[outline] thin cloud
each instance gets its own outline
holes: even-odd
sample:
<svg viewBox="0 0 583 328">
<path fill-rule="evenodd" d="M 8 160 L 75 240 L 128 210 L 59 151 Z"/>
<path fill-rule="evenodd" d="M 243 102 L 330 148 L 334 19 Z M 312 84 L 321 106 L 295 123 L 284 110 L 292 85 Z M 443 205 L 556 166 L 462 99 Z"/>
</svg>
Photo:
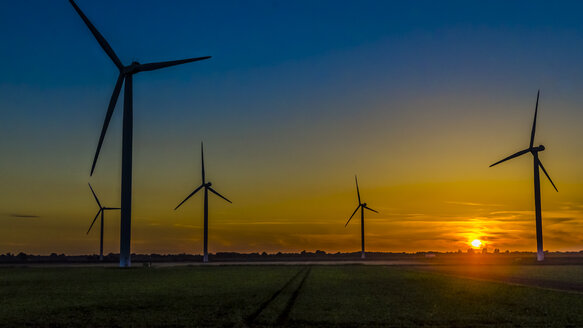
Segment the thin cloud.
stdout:
<svg viewBox="0 0 583 328">
<path fill-rule="evenodd" d="M 470 202 L 452 201 L 447 201 L 444 203 L 449 204 L 455 205 L 474 206 L 483 206 L 481 207 L 487 206 L 498 207 L 503 205 L 499 204 L 494 204 L 480 203 Z"/>
<path fill-rule="evenodd" d="M 553 221 L 553 224 L 557 224 L 560 223 L 576 221 L 577 220 L 576 218 L 560 217 L 553 218 L 551 217 L 552 218 L 547 218 L 544 220 L 549 221 Z"/>
<path fill-rule="evenodd" d="M 11 213 L 7 216 L 15 218 L 38 218 L 41 216 L 26 214 L 15 213 Z"/>
<path fill-rule="evenodd" d="M 181 224 L 173 224 L 174 227 L 184 228 L 191 229 L 199 229 L 202 227 L 200 226 L 193 225 Z"/>
</svg>

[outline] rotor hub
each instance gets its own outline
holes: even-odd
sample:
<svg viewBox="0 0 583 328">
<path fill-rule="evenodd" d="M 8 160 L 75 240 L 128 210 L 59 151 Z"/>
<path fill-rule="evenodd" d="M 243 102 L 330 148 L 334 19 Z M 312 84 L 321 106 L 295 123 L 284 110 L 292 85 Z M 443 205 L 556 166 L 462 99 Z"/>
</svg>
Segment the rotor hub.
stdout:
<svg viewBox="0 0 583 328">
<path fill-rule="evenodd" d="M 544 151 L 545 149 L 546 148 L 542 145 L 540 145 L 537 147 L 532 148 L 531 152 L 535 152 Z"/>
<path fill-rule="evenodd" d="M 136 72 L 138 67 L 140 66 L 140 63 L 136 61 L 134 61 L 129 65 L 124 67 L 124 72 L 127 73 L 131 74 Z"/>
</svg>

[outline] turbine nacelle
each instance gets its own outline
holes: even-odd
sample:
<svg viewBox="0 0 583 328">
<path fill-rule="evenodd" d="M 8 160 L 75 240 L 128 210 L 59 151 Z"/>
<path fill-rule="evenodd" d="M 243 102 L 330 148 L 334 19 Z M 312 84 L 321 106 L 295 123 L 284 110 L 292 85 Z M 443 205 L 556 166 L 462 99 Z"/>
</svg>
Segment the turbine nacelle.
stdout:
<svg viewBox="0 0 583 328">
<path fill-rule="evenodd" d="M 529 150 L 532 152 L 532 153 L 542 151 L 546 150 L 544 149 L 546 148 L 542 145 L 537 146 L 539 147 L 534 147 Z"/>
<path fill-rule="evenodd" d="M 212 185 L 212 183 L 210 182 L 208 182 L 204 185 L 207 187 L 211 187 Z"/>
<path fill-rule="evenodd" d="M 123 73 L 126 74 L 134 74 L 139 72 L 140 71 L 139 69 L 141 66 L 142 65 L 138 62 L 137 61 L 133 61 L 130 65 L 126 66 L 123 67 Z"/>
</svg>

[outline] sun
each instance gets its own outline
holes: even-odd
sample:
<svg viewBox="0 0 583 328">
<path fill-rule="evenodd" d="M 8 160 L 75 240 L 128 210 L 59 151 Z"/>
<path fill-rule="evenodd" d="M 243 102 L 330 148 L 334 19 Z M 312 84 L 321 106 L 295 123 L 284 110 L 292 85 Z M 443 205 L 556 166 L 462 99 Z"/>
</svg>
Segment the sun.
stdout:
<svg viewBox="0 0 583 328">
<path fill-rule="evenodd" d="M 472 241 L 471 244 L 472 246 L 477 248 L 481 246 L 482 242 L 480 240 L 476 239 Z"/>
</svg>

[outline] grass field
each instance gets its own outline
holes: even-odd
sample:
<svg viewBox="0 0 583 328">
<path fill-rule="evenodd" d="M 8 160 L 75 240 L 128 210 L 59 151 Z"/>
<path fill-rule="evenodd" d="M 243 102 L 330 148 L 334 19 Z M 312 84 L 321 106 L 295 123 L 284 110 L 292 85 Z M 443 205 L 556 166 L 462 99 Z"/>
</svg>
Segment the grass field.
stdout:
<svg viewBox="0 0 583 328">
<path fill-rule="evenodd" d="M 578 291 L 583 293 L 583 266 L 579 265 L 464 265 L 439 265 L 435 266 L 429 266 L 419 267 L 419 269 L 439 272 L 456 276 L 496 281 L 555 289 L 563 290 Z"/>
<path fill-rule="evenodd" d="M 556 290 L 463 278 L 444 273 L 395 266 L 331 265 L 297 266 L 286 265 L 267 265 L 263 266 L 206 266 L 120 269 L 112 268 L 0 268 L 0 327 L 20 327 L 29 326 L 52 327 L 87 326 L 94 327 L 221 326 L 388 326 L 520 326 L 525 327 L 548 326 L 583 326 L 583 294 Z M 549 266 L 549 271 L 531 273 L 526 265 L 517 270 L 533 279 L 546 280 L 581 280 L 580 276 L 571 276 L 582 271 L 581 266 Z M 509 272 L 501 268 L 492 268 L 498 277 Z"/>
</svg>

